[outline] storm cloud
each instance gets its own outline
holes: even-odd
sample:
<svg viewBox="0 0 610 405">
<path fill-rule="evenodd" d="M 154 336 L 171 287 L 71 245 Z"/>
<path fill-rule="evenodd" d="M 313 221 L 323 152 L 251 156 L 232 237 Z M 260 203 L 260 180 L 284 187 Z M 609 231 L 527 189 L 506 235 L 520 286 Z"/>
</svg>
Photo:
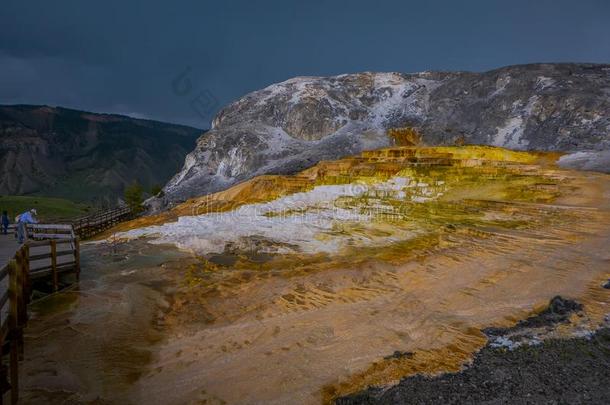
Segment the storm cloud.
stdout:
<svg viewBox="0 0 610 405">
<path fill-rule="evenodd" d="M 329 75 L 362 71 L 485 70 L 506 65 L 535 62 L 610 62 L 610 1 L 520 1 L 502 2 L 480 1 L 244 1 L 120 1 L 88 2 L 75 0 L 58 2 L 5 0 L 0 8 L 0 104 L 46 104 L 181 123 L 206 128 L 218 108 L 250 91 L 299 75 Z M 186 78 L 190 86 L 176 90 L 177 78 Z"/>
</svg>

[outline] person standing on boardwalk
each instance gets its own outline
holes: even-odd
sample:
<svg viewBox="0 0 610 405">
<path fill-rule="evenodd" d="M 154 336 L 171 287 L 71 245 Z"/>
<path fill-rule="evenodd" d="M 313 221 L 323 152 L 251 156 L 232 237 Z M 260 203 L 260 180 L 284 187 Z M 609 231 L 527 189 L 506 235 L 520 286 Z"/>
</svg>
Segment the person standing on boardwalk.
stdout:
<svg viewBox="0 0 610 405">
<path fill-rule="evenodd" d="M 18 236 L 18 243 L 23 244 L 27 236 L 27 231 L 26 226 L 29 222 L 33 224 L 38 222 L 35 217 L 37 215 L 37 211 L 35 209 L 31 209 L 31 210 L 24 213 L 18 216 L 17 222 Z"/>
<path fill-rule="evenodd" d="M 5 209 L 2 213 L 1 220 L 2 231 L 4 235 L 7 235 L 8 232 L 9 220 L 8 214 L 6 210 Z"/>
</svg>

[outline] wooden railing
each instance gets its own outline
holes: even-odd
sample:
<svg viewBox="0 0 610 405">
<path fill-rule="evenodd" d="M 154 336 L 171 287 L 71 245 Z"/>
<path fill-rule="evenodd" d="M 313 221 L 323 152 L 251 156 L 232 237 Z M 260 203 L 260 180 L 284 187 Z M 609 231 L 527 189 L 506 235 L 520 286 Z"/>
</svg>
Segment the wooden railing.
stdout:
<svg viewBox="0 0 610 405">
<path fill-rule="evenodd" d="M 75 220 L 72 224 L 74 231 L 80 238 L 85 239 L 93 236 L 121 222 L 131 218 L 132 212 L 129 207 L 122 207 L 102 212 Z"/>
<path fill-rule="evenodd" d="M 29 254 L 28 261 L 28 278 L 33 281 L 50 276 L 53 286 L 53 291 L 58 291 L 59 287 L 59 275 L 68 272 L 75 272 L 77 282 L 80 275 L 80 245 L 78 239 L 65 239 L 61 240 L 30 241 L 25 247 Z"/>
<path fill-rule="evenodd" d="M 28 238 L 38 240 L 53 239 L 75 239 L 75 233 L 72 225 L 68 224 L 27 224 Z"/>
<path fill-rule="evenodd" d="M 30 301 L 33 282 L 49 277 L 55 292 L 59 290 L 59 276 L 64 273 L 74 272 L 77 282 L 80 274 L 80 255 L 79 240 L 73 237 L 73 233 L 65 234 L 66 225 L 37 225 L 32 227 L 30 237 L 54 235 L 53 239 L 40 241 L 30 240 L 17 251 L 13 259 L 0 270 L 0 348 L 9 347 L 9 369 L 2 364 L 2 357 L 0 352 L 0 404 L 2 404 L 4 393 L 10 390 L 11 404 L 17 404 L 19 395 L 18 369 L 19 360 L 23 358 L 24 343 L 23 336 L 23 330 L 28 319 L 27 306 Z"/>
<path fill-rule="evenodd" d="M 0 281 L 5 287 L 0 302 L 0 344 L 3 349 L 8 345 L 9 353 L 9 369 L 1 362 L 0 369 L 2 373 L 0 382 L 2 397 L 6 391 L 10 390 L 11 404 L 17 404 L 19 395 L 18 380 L 18 363 L 23 354 L 23 327 L 26 321 L 27 315 L 25 308 L 27 304 L 25 297 L 29 295 L 23 290 L 27 284 L 24 280 L 26 274 L 23 270 L 24 265 L 23 250 L 20 250 L 10 262 L 0 270 Z M 0 361 L 4 360 L 0 356 Z"/>
<path fill-rule="evenodd" d="M 26 224 L 26 235 L 27 239 L 33 239 L 37 240 L 48 239 L 74 239 L 76 236 L 72 225 L 68 224 Z M 18 230 L 18 224 L 11 224 L 8 228 L 8 233 L 15 233 L 16 237 Z"/>
</svg>

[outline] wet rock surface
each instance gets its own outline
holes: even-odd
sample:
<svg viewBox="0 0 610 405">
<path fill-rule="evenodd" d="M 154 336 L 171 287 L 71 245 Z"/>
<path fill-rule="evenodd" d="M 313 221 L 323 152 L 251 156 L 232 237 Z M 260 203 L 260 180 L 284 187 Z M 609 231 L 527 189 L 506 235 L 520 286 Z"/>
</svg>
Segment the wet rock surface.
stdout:
<svg viewBox="0 0 610 405">
<path fill-rule="evenodd" d="M 150 369 L 163 368 L 161 372 L 146 374 L 139 380 L 142 404 L 164 398 L 167 403 L 197 402 L 321 404 L 374 387 L 386 387 L 408 376 L 458 372 L 487 344 L 499 353 L 538 345 L 552 337 L 588 336 L 599 327 L 608 311 L 610 295 L 600 286 L 608 277 L 607 247 L 610 240 L 610 177 L 603 174 L 564 170 L 536 163 L 542 154 L 479 146 L 388 148 L 337 161 L 321 163 L 297 176 L 269 176 L 242 183 L 213 197 L 194 200 L 175 210 L 176 223 L 161 215 L 157 222 L 113 232 L 113 237 L 128 244 L 142 240 L 193 249 L 203 258 L 185 271 L 184 282 L 163 322 L 177 331 Z M 505 327 L 497 337 L 486 337 L 481 330 L 487 326 Z M 361 217 L 374 208 L 384 209 L 374 217 Z M 512 328 L 518 321 L 537 314 L 521 324 L 529 327 Z M 358 215 L 337 216 L 346 210 Z M 173 389 L 179 384 L 193 391 Z"/>
<path fill-rule="evenodd" d="M 518 332 L 530 328 L 550 327 L 556 324 L 569 322 L 569 318 L 571 314 L 581 311 L 583 308 L 582 304 L 572 300 L 564 298 L 560 296 L 556 296 L 550 301 L 549 305 L 545 310 L 538 314 L 518 322 L 513 328 L 485 328 L 484 333 L 489 336 L 498 336 L 505 335 L 512 332 Z"/>
<path fill-rule="evenodd" d="M 391 145 L 393 141 L 385 132 L 390 128 L 417 127 L 423 135 L 423 142 L 431 145 L 482 144 L 527 150 L 580 151 L 602 151 L 610 149 L 609 127 L 610 123 L 610 65 L 576 64 L 531 64 L 506 67 L 482 73 L 458 72 L 386 73 L 363 73 L 324 77 L 297 77 L 251 93 L 224 108 L 214 120 L 212 129 L 199 139 L 196 149 L 187 156 L 183 169 L 165 187 L 165 196 L 160 203 L 154 204 L 157 209 L 171 203 L 225 189 L 231 185 L 258 175 L 295 173 L 322 160 L 333 159 Z M 593 169 L 605 167 L 606 154 L 597 152 L 578 155 L 565 161 L 566 166 Z"/>
</svg>

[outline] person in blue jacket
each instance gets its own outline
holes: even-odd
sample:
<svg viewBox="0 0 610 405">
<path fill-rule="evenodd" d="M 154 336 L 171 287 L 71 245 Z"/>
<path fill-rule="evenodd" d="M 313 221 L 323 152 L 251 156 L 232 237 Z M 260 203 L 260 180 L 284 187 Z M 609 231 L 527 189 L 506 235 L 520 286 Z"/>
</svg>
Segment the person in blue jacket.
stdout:
<svg viewBox="0 0 610 405">
<path fill-rule="evenodd" d="M 8 214 L 6 210 L 5 209 L 2 213 L 1 222 L 2 229 L 2 233 L 6 236 L 8 232 L 9 220 Z"/>
<path fill-rule="evenodd" d="M 18 236 L 18 243 L 22 244 L 25 240 L 27 235 L 26 224 L 31 223 L 37 223 L 36 217 L 37 213 L 36 209 L 32 209 L 18 216 L 17 222 Z"/>
</svg>

